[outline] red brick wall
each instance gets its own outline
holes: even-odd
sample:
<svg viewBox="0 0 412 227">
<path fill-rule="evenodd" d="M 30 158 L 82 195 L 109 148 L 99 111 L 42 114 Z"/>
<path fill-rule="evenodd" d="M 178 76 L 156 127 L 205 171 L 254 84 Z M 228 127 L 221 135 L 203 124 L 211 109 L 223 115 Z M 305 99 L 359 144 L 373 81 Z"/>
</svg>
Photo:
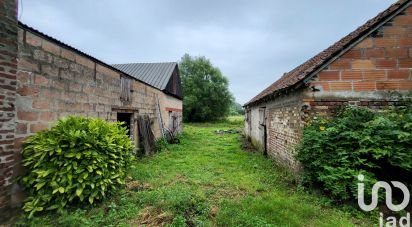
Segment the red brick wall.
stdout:
<svg viewBox="0 0 412 227">
<path fill-rule="evenodd" d="M 73 51 L 58 45 L 38 35 L 19 28 L 19 59 L 17 77 L 17 119 L 16 140 L 17 147 L 25 137 L 48 127 L 56 120 L 68 115 L 82 115 L 102 118 L 108 120 L 117 120 L 117 113 L 114 109 L 122 108 L 138 110 L 139 114 L 148 114 L 155 120 L 155 95 L 162 92 L 134 80 L 132 84 L 133 92 L 131 102 L 124 102 L 120 100 L 120 73 Z"/>
<path fill-rule="evenodd" d="M 316 81 L 312 83 L 324 92 L 340 92 L 344 91 L 357 92 L 362 92 L 396 90 L 412 90 L 412 7 L 410 7 L 401 14 L 395 17 L 375 32 L 369 37 L 365 39 L 335 61 L 326 69 L 320 72 Z"/>
<path fill-rule="evenodd" d="M 293 91 L 286 95 L 281 95 L 268 102 L 251 107 L 251 110 L 265 106 L 268 112 L 267 119 L 268 136 L 267 141 L 268 155 L 284 165 L 289 167 L 293 170 L 298 170 L 299 165 L 294 158 L 296 145 L 299 141 L 305 122 L 316 115 L 334 115 L 341 106 L 364 106 L 375 109 L 382 109 L 388 106 L 401 105 L 406 105 L 412 101 L 412 7 L 409 7 L 406 11 L 395 17 L 374 33 L 359 43 L 346 53 L 333 62 L 312 79 L 308 87 Z M 254 137 L 247 130 L 248 136 Z"/>
<path fill-rule="evenodd" d="M 14 124 L 15 120 L 15 106 L 16 84 L 16 74 L 17 64 L 16 60 L 17 54 L 17 32 L 16 1 L 12 0 L 2 0 L 0 3 L 0 224 L 8 215 L 10 201 L 11 179 L 13 173 L 14 157 L 15 150 L 13 145 L 15 128 Z"/>
</svg>

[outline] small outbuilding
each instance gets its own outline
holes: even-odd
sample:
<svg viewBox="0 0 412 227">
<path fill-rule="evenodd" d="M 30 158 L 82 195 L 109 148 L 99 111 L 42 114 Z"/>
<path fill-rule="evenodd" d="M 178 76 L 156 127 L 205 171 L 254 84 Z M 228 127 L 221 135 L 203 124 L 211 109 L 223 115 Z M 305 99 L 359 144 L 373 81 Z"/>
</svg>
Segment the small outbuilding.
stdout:
<svg viewBox="0 0 412 227">
<path fill-rule="evenodd" d="M 164 93 L 158 96 L 161 109 L 161 114 L 165 130 L 175 131 L 180 132 L 182 129 L 182 122 L 183 118 L 182 114 L 183 108 L 183 94 L 179 72 L 178 65 L 176 62 L 168 62 L 164 63 L 141 63 L 119 64 L 115 64 L 114 67 L 125 73 L 158 89 Z"/>
<path fill-rule="evenodd" d="M 296 145 L 300 139 L 303 127 L 308 120 L 317 114 L 332 115 L 336 112 L 338 107 L 346 105 L 361 106 L 380 109 L 390 105 L 402 105 L 411 101 L 412 79 L 412 0 L 402 0 L 392 5 L 387 9 L 371 19 L 354 31 L 323 51 L 284 75 L 245 104 L 246 113 L 245 132 L 252 142 L 261 149 L 263 153 L 292 169 L 297 169 L 298 165 L 294 158 Z"/>
</svg>

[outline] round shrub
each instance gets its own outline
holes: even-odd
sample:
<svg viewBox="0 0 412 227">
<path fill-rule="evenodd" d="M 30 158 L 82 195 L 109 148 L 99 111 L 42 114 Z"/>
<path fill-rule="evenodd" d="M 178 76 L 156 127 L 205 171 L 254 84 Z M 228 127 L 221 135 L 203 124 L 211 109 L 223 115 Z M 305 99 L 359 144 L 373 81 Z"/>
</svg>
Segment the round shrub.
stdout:
<svg viewBox="0 0 412 227">
<path fill-rule="evenodd" d="M 96 200 L 100 200 L 123 184 L 127 173 L 127 169 L 133 159 L 133 150 L 134 146 L 127 134 L 127 129 L 122 127 L 120 123 L 108 122 L 101 119 L 88 118 L 77 116 L 71 116 L 58 121 L 56 125 L 50 129 L 42 131 L 26 139 L 22 152 L 23 158 L 22 162 L 27 170 L 27 174 L 21 178 L 21 182 L 25 187 L 28 195 L 23 208 L 26 212 L 30 212 L 30 216 L 39 211 L 48 210 L 61 210 L 68 205 L 87 203 L 93 204 Z"/>
<path fill-rule="evenodd" d="M 371 192 L 370 187 L 379 180 L 390 181 L 397 180 L 409 184 L 411 183 L 412 169 L 412 108 L 394 108 L 383 111 L 375 111 L 365 108 L 348 107 L 332 119 L 319 118 L 312 121 L 304 130 L 297 157 L 303 167 L 303 178 L 305 183 L 319 186 L 336 201 L 350 200 L 357 197 L 358 174 L 365 175 L 366 196 Z"/>
</svg>

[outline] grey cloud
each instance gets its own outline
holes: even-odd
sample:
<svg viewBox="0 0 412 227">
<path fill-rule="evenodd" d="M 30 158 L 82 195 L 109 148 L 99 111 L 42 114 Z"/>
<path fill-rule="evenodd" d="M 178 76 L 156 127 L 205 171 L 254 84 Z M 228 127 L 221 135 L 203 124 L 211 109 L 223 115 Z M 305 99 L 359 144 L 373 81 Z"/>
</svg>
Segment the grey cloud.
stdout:
<svg viewBox="0 0 412 227">
<path fill-rule="evenodd" d="M 22 21 L 62 41 L 109 63 L 148 62 L 178 61 L 184 53 L 207 56 L 229 79 L 231 90 L 239 103 L 244 103 L 281 76 L 353 30 L 394 2 L 394 0 L 356 0 L 336 1 L 314 0 L 310 1 L 264 0 L 225 0 L 196 1 L 192 0 L 153 0 L 149 1 L 139 0 L 86 0 L 82 1 L 68 0 L 23 0 L 23 11 L 20 16 Z"/>
</svg>

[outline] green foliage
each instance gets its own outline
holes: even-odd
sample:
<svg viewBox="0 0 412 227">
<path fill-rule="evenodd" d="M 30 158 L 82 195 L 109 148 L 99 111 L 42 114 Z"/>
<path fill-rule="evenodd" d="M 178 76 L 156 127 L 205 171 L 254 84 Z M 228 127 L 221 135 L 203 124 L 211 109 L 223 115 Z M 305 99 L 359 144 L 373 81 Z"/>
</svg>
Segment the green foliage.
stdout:
<svg viewBox="0 0 412 227">
<path fill-rule="evenodd" d="M 95 119 L 76 116 L 60 119 L 55 126 L 48 130 L 41 131 L 30 137 L 25 141 L 22 153 L 23 157 L 23 164 L 27 169 L 27 175 L 20 180 L 26 189 L 28 196 L 23 208 L 31 216 L 36 212 L 47 210 L 57 210 L 62 211 L 68 204 L 85 203 L 93 204 L 96 200 L 102 200 L 107 194 L 112 192 L 124 183 L 127 169 L 133 158 L 133 144 L 127 134 L 127 130 L 118 123 L 112 123 L 99 119 Z"/>
<path fill-rule="evenodd" d="M 241 104 L 240 104 L 236 102 L 232 102 L 232 105 L 230 107 L 230 113 L 228 113 L 232 116 L 240 115 L 244 115 L 245 113 L 245 111 Z"/>
<path fill-rule="evenodd" d="M 233 98 L 228 88 L 228 81 L 218 68 L 213 66 L 210 61 L 204 57 L 193 57 L 187 54 L 185 54 L 182 58 L 179 64 L 180 74 L 182 78 L 182 83 L 184 95 L 183 105 L 184 105 L 183 111 L 184 121 L 202 122 L 214 120 L 228 115 L 230 107 L 233 101 Z"/>
<path fill-rule="evenodd" d="M 169 144 L 168 143 L 166 139 L 165 138 L 161 138 L 157 140 L 156 141 L 156 151 L 159 152 L 166 150 Z"/>
<path fill-rule="evenodd" d="M 304 182 L 309 183 L 320 184 L 321 188 L 336 200 L 341 201 L 356 198 L 357 192 L 357 174 L 364 174 L 366 187 L 370 186 L 379 180 L 399 180 L 408 183 L 408 177 L 401 178 L 412 174 L 412 108 L 394 108 L 379 112 L 364 108 L 347 107 L 334 119 L 317 119 L 312 122 L 304 129 L 303 138 L 299 147 L 297 157 L 301 162 L 304 168 Z M 367 195 L 371 190 L 364 190 Z"/>
</svg>

